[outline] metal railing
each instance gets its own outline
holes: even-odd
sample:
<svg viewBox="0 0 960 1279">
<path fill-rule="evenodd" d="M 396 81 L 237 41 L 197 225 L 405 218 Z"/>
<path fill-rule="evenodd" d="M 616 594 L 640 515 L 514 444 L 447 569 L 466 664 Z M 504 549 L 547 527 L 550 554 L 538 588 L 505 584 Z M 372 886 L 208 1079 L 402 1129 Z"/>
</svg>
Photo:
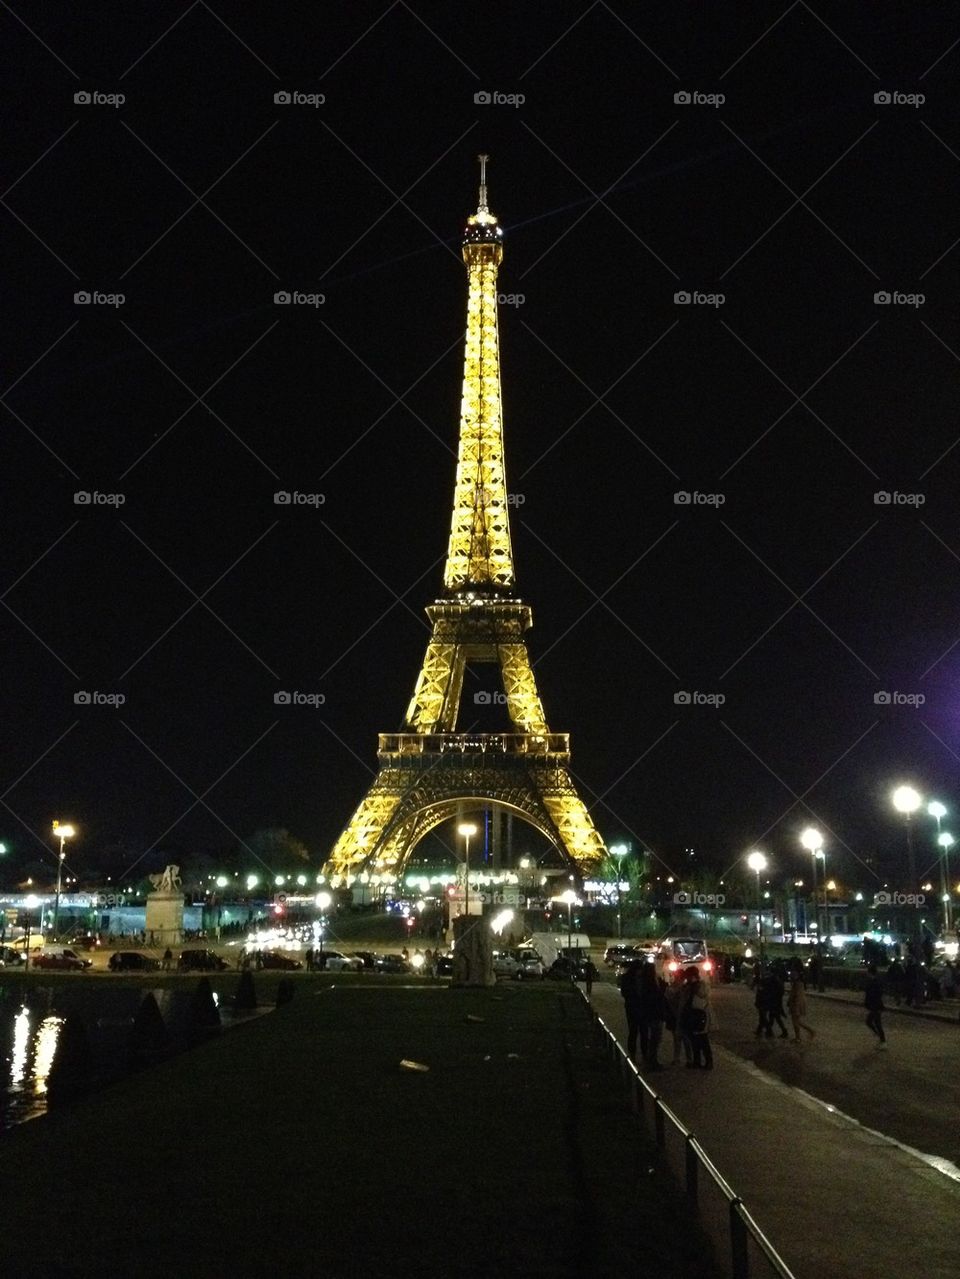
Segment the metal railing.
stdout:
<svg viewBox="0 0 960 1279">
<path fill-rule="evenodd" d="M 523 755 L 569 755 L 569 734 L 563 733 L 530 734 L 518 733 L 442 733 L 432 734 L 397 733 L 378 735 L 378 753 L 383 754 L 416 755 L 445 753 Z"/>
<path fill-rule="evenodd" d="M 641 1075 L 611 1030 L 597 1013 L 590 1007 L 599 1041 L 604 1041 L 612 1061 L 619 1065 L 621 1076 L 628 1084 L 632 1110 L 646 1125 L 674 1174 L 684 1185 L 687 1196 L 697 1210 L 704 1228 L 716 1247 L 721 1265 L 727 1260 L 732 1279 L 749 1279 L 753 1276 L 774 1276 L 778 1279 L 795 1279 L 794 1275 L 735 1192 L 716 1167 L 696 1138 Z"/>
</svg>

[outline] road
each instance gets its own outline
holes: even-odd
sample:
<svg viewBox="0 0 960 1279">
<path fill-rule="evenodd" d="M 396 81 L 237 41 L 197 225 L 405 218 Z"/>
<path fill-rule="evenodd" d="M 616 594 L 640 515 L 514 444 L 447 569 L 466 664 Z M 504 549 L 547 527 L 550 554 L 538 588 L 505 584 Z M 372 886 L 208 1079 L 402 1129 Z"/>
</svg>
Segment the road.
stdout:
<svg viewBox="0 0 960 1279">
<path fill-rule="evenodd" d="M 791 1040 L 755 1038 L 756 1017 L 751 991 L 741 986 L 718 986 L 712 991 L 717 1024 L 713 1037 L 716 1043 L 787 1084 L 832 1105 L 871 1128 L 920 1151 L 960 1163 L 960 1026 L 891 1012 L 884 1017 L 888 1048 L 878 1051 L 875 1038 L 864 1024 L 864 1009 L 808 994 L 808 1021 L 817 1032 L 817 1038 L 794 1045 L 788 1017 Z"/>
</svg>

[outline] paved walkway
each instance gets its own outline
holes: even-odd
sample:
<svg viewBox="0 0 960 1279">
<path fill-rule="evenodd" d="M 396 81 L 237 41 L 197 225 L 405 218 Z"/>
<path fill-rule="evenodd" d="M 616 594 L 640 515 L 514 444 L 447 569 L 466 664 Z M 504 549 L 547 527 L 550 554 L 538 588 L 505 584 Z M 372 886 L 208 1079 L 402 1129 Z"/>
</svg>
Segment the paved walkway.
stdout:
<svg viewBox="0 0 960 1279">
<path fill-rule="evenodd" d="M 956 1025 L 960 1019 L 960 1003 L 956 1000 L 939 1000 L 926 1003 L 919 1007 L 908 1006 L 904 1003 L 896 1004 L 888 991 L 884 996 L 885 1007 L 887 1012 L 941 1021 Z M 827 990 L 821 993 L 808 988 L 807 995 L 815 999 L 825 999 L 863 1007 L 863 991 L 845 990 Z"/>
<path fill-rule="evenodd" d="M 799 1279 L 902 1279 L 905 1270 L 932 1278 L 960 1273 L 960 1181 L 936 1169 L 905 1147 L 863 1126 L 796 1087 L 789 1086 L 720 1046 L 714 1039 L 715 1068 L 712 1072 L 666 1069 L 649 1077 L 651 1084 L 698 1139 Z M 626 1041 L 626 1024 L 619 992 L 609 983 L 594 986 L 592 1004 L 623 1045 Z"/>
</svg>

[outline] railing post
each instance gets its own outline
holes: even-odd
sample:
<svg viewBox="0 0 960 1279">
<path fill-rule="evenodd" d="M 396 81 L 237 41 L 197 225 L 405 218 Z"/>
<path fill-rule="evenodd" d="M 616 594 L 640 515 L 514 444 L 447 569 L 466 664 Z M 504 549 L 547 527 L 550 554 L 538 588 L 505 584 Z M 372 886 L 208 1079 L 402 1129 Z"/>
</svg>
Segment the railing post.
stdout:
<svg viewBox="0 0 960 1279">
<path fill-rule="evenodd" d="M 748 1231 L 739 1211 L 742 1201 L 738 1198 L 733 1198 L 730 1203 L 729 1213 L 730 1223 L 731 1262 L 733 1279 L 749 1279 Z"/>
<path fill-rule="evenodd" d="M 653 1100 L 655 1125 L 655 1132 L 656 1144 L 661 1150 L 665 1148 L 665 1130 L 664 1117 L 659 1097 L 655 1096 Z"/>
<path fill-rule="evenodd" d="M 698 1186 L 699 1156 L 694 1144 L 694 1134 L 688 1133 L 685 1140 L 686 1193 L 696 1206 L 698 1198 Z"/>
</svg>

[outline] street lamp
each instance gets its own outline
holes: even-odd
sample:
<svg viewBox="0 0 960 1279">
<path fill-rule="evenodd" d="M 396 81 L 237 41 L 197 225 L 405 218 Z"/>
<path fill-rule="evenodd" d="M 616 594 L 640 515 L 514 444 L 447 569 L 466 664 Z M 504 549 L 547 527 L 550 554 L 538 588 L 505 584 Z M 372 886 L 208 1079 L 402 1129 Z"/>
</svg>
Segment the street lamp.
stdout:
<svg viewBox="0 0 960 1279">
<path fill-rule="evenodd" d="M 937 830 L 936 840 L 938 847 L 942 847 L 940 838 L 941 832 L 941 820 L 947 813 L 946 807 L 938 801 L 934 800 L 927 804 L 927 814 L 935 819 Z M 944 865 L 945 852 L 938 852 L 938 858 L 940 865 L 941 891 L 941 899 L 945 904 L 948 899 L 947 893 L 948 887 L 948 877 Z M 948 926 L 946 920 L 946 906 L 944 912 L 944 932 Z"/>
<path fill-rule="evenodd" d="M 916 884 L 917 880 L 911 818 L 922 803 L 922 797 L 911 785 L 901 785 L 894 790 L 891 797 L 893 805 L 904 817 L 906 826 L 908 859 L 909 891 L 916 897 Z M 919 960 L 920 925 L 919 905 L 915 905 L 913 931 L 915 945 L 919 948 L 916 956 Z"/>
<path fill-rule="evenodd" d="M 60 840 L 54 914 L 53 927 L 53 935 L 55 940 L 58 933 L 58 921 L 63 863 L 65 859 L 65 841 L 75 836 L 75 828 L 70 824 L 61 824 L 58 820 L 54 820 L 52 829 L 54 836 Z"/>
<path fill-rule="evenodd" d="M 938 844 L 942 850 L 942 874 L 945 926 L 945 933 L 952 931 L 952 900 L 949 889 L 949 850 L 955 841 L 953 836 L 946 831 L 938 835 Z"/>
<path fill-rule="evenodd" d="M 576 892 L 569 888 L 560 896 L 560 900 L 568 905 L 568 954 L 572 962 L 572 913 L 573 905 L 578 903 L 578 898 Z"/>
<path fill-rule="evenodd" d="M 815 921 L 817 926 L 817 940 L 818 954 L 820 954 L 820 933 L 819 910 L 817 876 L 817 857 L 822 856 L 823 840 L 822 834 L 815 827 L 808 827 L 801 834 L 801 844 L 811 853 L 813 868 L 813 901 Z"/>
<path fill-rule="evenodd" d="M 319 946 L 320 953 L 317 965 L 320 971 L 324 970 L 323 940 L 325 928 L 325 912 L 330 906 L 333 900 L 331 894 L 324 892 L 319 892 L 316 897 L 316 904 L 321 912 Z"/>
<path fill-rule="evenodd" d="M 760 878 L 761 872 L 766 869 L 768 864 L 766 856 L 762 852 L 755 850 L 748 855 L 747 864 L 756 873 L 757 895 L 757 915 L 758 939 L 760 955 L 760 969 L 762 974 L 764 962 L 764 941 L 762 923 L 762 904 Z"/>
<path fill-rule="evenodd" d="M 465 843 L 464 866 L 464 914 L 469 916 L 469 858 L 470 840 L 477 832 L 477 826 L 472 823 L 460 823 L 457 828 L 458 832 L 464 839 Z"/>
<path fill-rule="evenodd" d="M 609 853 L 616 859 L 617 867 L 617 939 L 622 941 L 622 913 L 621 872 L 622 858 L 629 853 L 629 845 L 625 844 L 610 845 Z"/>
</svg>

